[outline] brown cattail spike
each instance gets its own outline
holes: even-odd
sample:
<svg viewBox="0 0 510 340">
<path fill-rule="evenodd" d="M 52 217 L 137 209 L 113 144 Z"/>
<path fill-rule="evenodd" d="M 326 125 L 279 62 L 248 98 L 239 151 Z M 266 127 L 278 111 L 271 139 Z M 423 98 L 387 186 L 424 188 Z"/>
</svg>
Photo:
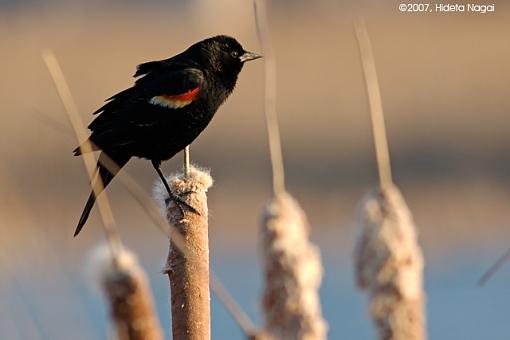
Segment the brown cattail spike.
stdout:
<svg viewBox="0 0 510 340">
<path fill-rule="evenodd" d="M 355 268 L 358 287 L 369 292 L 370 298 L 370 312 L 377 329 L 379 340 L 422 340 L 426 338 L 424 308 L 425 297 L 422 287 L 423 260 L 421 250 L 418 244 L 413 220 L 410 212 L 399 190 L 393 186 L 389 186 L 368 195 L 362 204 L 359 222 L 361 233 L 358 239 L 355 250 Z"/>
<path fill-rule="evenodd" d="M 106 247 L 100 247 L 94 254 L 94 267 L 99 268 L 101 285 L 109 303 L 111 319 L 116 336 L 115 338 L 119 340 L 159 340 L 163 339 L 160 326 L 154 308 L 153 300 L 150 292 L 148 280 L 143 270 L 140 266 L 134 254 L 122 248 L 118 253 L 117 257 L 113 258 L 111 251 Z"/>
<path fill-rule="evenodd" d="M 309 241 L 309 227 L 305 214 L 295 200 L 288 193 L 283 193 L 269 203 L 263 212 L 262 219 L 262 253 L 264 257 L 266 286 L 264 291 L 263 306 L 265 314 L 265 329 L 269 336 L 278 339 L 300 339 L 315 340 L 326 339 L 327 326 L 322 316 L 318 293 L 322 275 L 322 267 L 318 248 Z"/>
<path fill-rule="evenodd" d="M 173 193 L 185 200 L 188 204 L 196 209 L 200 214 L 195 213 L 186 209 L 182 211 L 172 202 L 165 208 L 168 221 L 174 226 L 173 232 L 181 235 L 182 244 L 178 246 L 171 240 L 167 263 L 164 271 L 169 276 L 171 291 L 172 328 L 173 339 L 188 340 L 205 340 L 210 339 L 210 306 L 209 273 L 208 216 L 207 198 L 206 193 L 213 181 L 209 173 L 191 166 L 188 175 L 182 174 L 171 176 L 167 180 Z M 164 202 L 168 196 L 162 182 L 155 187 L 155 193 L 159 202 Z"/>
</svg>

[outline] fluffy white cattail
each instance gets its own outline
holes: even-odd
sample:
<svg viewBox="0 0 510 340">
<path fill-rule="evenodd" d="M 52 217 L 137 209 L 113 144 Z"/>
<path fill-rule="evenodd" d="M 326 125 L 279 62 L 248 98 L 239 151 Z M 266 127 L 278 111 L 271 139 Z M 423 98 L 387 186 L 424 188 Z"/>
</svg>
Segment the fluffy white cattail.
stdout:
<svg viewBox="0 0 510 340">
<path fill-rule="evenodd" d="M 210 301 L 209 278 L 208 212 L 206 192 L 213 182 L 209 173 L 191 166 L 188 175 L 180 174 L 167 178 L 172 193 L 180 197 L 200 213 L 198 214 L 183 207 L 183 211 L 172 201 L 166 206 L 168 195 L 162 183 L 158 183 L 155 189 L 155 196 L 159 203 L 165 207 L 165 214 L 169 222 L 173 226 L 167 262 L 164 272 L 169 276 L 171 292 L 172 328 L 173 339 L 188 340 L 205 340 L 210 339 Z"/>
<path fill-rule="evenodd" d="M 358 287 L 369 292 L 370 298 L 370 314 L 376 326 L 379 339 L 396 340 L 422 340 L 426 338 L 424 308 L 425 297 L 422 287 L 423 259 L 417 240 L 415 226 L 410 212 L 399 190 L 394 186 L 389 186 L 368 194 L 362 204 L 358 222 L 361 233 L 357 241 L 355 252 L 355 268 Z"/>
<path fill-rule="evenodd" d="M 263 307 L 265 314 L 265 330 L 269 338 L 291 340 L 296 339 L 317 340 L 326 338 L 327 326 L 322 316 L 318 292 L 322 276 L 322 267 L 318 248 L 309 241 L 309 227 L 305 214 L 294 198 L 287 193 L 283 193 L 269 202 L 262 213 L 262 251 L 265 267 L 265 287 L 263 299 Z"/>
<path fill-rule="evenodd" d="M 156 315 L 147 277 L 139 264 L 135 255 L 122 247 L 114 259 L 109 248 L 104 245 L 96 249 L 92 255 L 91 265 L 94 271 L 98 272 L 99 281 L 108 301 L 112 325 L 118 340 L 163 340 L 159 321 Z"/>
</svg>

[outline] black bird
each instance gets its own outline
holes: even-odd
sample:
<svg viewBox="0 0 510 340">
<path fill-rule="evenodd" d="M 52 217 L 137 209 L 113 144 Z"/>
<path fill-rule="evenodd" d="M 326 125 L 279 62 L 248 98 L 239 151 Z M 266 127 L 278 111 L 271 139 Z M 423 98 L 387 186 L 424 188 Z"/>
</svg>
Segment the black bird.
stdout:
<svg viewBox="0 0 510 340">
<path fill-rule="evenodd" d="M 104 164 L 107 156 L 121 168 L 134 156 L 150 160 L 166 188 L 171 198 L 179 205 L 189 206 L 171 192 L 160 169 L 161 162 L 169 159 L 189 145 L 207 126 L 217 110 L 233 90 L 244 63 L 262 56 L 247 51 L 232 37 L 220 35 L 196 43 L 183 52 L 168 59 L 144 63 L 138 66 L 134 77 L 139 77 L 133 86 L 107 99 L 107 103 L 93 114 L 99 114 L 88 127 L 92 132 L 89 138 L 94 150 L 102 151 L 97 164 L 98 173 L 105 188 L 118 172 L 108 170 Z M 80 232 L 84 225 L 96 200 L 96 196 L 92 190 L 75 231 L 74 237 Z M 75 156 L 82 155 L 82 150 L 79 146 L 74 151 Z"/>
</svg>

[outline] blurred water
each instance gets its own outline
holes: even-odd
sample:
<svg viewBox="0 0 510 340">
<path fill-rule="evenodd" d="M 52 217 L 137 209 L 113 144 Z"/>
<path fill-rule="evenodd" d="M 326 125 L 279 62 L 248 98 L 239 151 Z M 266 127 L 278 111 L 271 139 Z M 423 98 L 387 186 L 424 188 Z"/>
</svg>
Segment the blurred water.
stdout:
<svg viewBox="0 0 510 340">
<path fill-rule="evenodd" d="M 16 273 L 14 281 L 12 276 L 2 280 L 0 292 L 2 303 L 0 310 L 0 339 L 69 339 L 70 334 L 75 339 L 105 339 L 107 335 L 107 311 L 100 294 L 91 290 L 81 269 L 62 268 L 57 278 L 50 271 L 49 276 L 29 279 L 30 273 Z M 470 339 L 508 339 L 510 335 L 510 314 L 507 309 L 510 298 L 510 267 L 503 268 L 484 288 L 477 287 L 476 281 L 496 254 L 481 254 L 474 251 L 453 252 L 446 258 L 434 257 L 428 261 L 425 277 L 426 282 L 428 330 L 431 339 L 465 340 Z M 353 287 L 353 276 L 349 260 L 350 249 L 339 248 L 323 250 L 325 273 L 321 293 L 324 314 L 329 324 L 329 339 L 374 339 L 371 323 L 367 317 L 365 296 Z M 261 291 L 261 270 L 255 253 L 248 249 L 247 253 L 226 253 L 213 256 L 212 266 L 227 288 L 253 320 L 260 325 L 259 298 Z M 168 339 L 170 326 L 168 283 L 166 277 L 158 272 L 160 259 L 142 257 L 144 266 L 149 273 L 159 315 Z M 243 339 L 242 333 L 218 300 L 212 296 L 212 339 Z"/>
</svg>

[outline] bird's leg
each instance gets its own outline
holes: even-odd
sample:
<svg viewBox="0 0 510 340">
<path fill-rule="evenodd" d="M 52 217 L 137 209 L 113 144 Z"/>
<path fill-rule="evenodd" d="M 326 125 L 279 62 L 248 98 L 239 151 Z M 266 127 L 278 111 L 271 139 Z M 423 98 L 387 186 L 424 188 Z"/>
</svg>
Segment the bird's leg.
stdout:
<svg viewBox="0 0 510 340">
<path fill-rule="evenodd" d="M 181 211 L 181 212 L 184 216 L 184 212 L 182 206 L 184 206 L 193 212 L 199 215 L 201 214 L 194 208 L 187 203 L 181 198 L 173 193 L 172 192 L 159 166 L 156 162 L 152 162 L 153 166 L 158 174 L 163 183 L 168 193 L 169 197 L 169 199 L 164 203 L 168 204 L 168 200 L 170 200 L 174 201 Z"/>
</svg>

